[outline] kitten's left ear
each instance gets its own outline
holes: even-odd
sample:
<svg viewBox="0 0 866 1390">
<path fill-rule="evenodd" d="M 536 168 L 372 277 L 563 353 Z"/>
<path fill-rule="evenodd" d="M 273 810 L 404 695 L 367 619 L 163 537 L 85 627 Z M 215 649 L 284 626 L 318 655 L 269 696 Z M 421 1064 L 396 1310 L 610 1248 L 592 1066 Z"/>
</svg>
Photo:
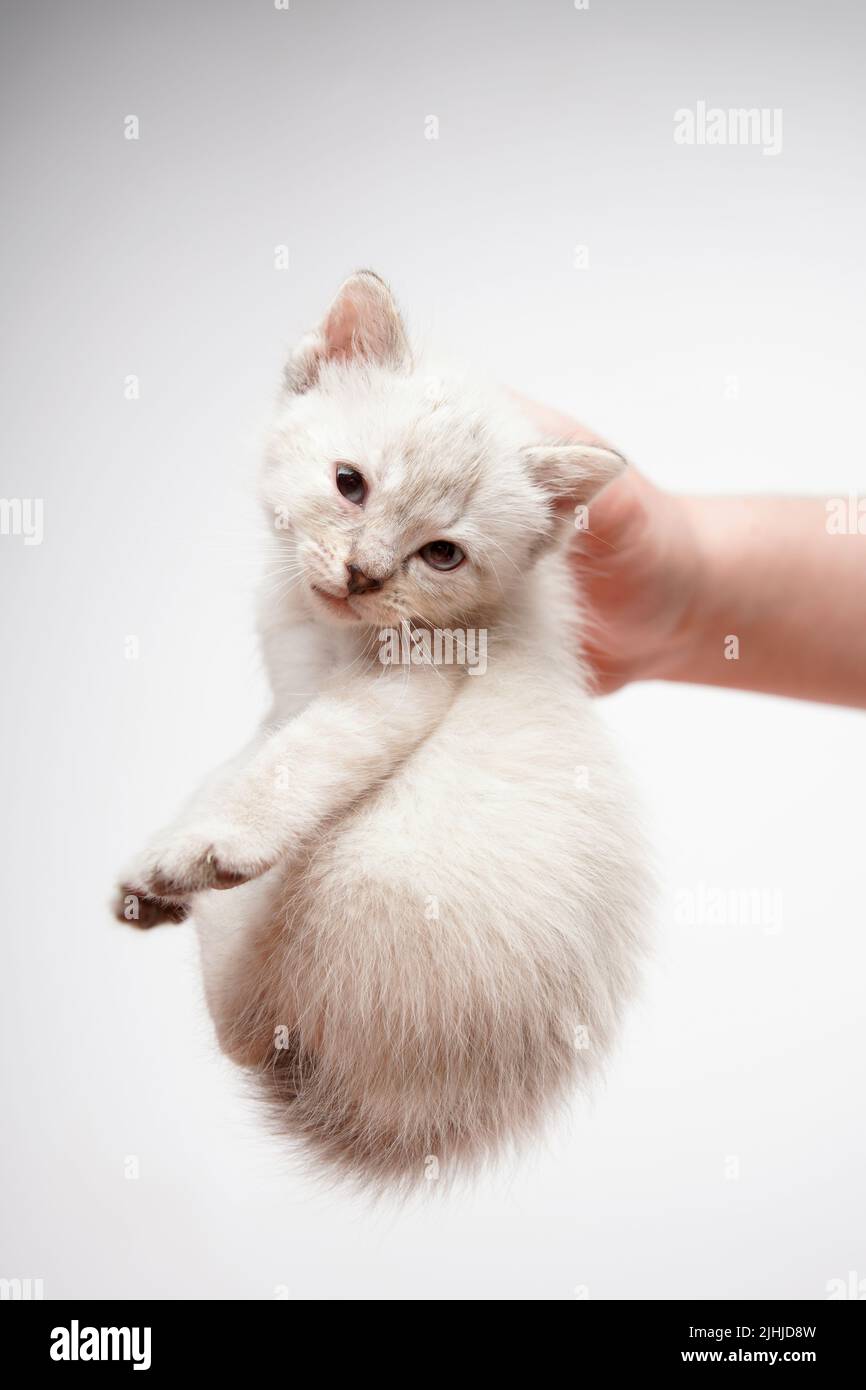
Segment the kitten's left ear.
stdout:
<svg viewBox="0 0 866 1390">
<path fill-rule="evenodd" d="M 538 445 L 524 449 L 523 454 L 533 480 L 556 501 L 586 503 L 605 486 L 616 478 L 627 466 L 626 460 L 614 451 L 600 446 L 576 443 L 558 445 Z"/>
<path fill-rule="evenodd" d="M 373 271 L 363 270 L 355 273 L 343 283 L 319 327 L 302 339 L 285 368 L 286 384 L 291 392 L 305 392 L 316 384 L 323 363 L 333 360 L 371 362 L 399 371 L 411 368 L 411 356 L 406 333 L 398 308 L 389 288 Z"/>
</svg>

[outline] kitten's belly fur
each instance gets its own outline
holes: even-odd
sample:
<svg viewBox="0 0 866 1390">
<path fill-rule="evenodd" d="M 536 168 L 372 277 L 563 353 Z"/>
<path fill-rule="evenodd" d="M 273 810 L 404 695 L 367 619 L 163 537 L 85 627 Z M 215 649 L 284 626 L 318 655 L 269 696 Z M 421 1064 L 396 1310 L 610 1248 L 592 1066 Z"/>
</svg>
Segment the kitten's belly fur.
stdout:
<svg viewBox="0 0 866 1390">
<path fill-rule="evenodd" d="M 386 783 L 325 830 L 301 871 L 279 869 L 231 893 L 206 893 L 197 906 L 207 993 L 222 1045 L 236 1061 L 255 1068 L 289 1130 L 364 1178 L 421 1177 L 431 1155 L 447 1175 L 449 1163 L 482 1157 L 538 1123 L 571 1083 L 594 1070 L 608 1048 L 639 963 L 645 888 L 638 837 L 623 813 L 627 797 L 588 697 L 565 673 L 493 668 L 466 683 L 440 726 Z"/>
</svg>

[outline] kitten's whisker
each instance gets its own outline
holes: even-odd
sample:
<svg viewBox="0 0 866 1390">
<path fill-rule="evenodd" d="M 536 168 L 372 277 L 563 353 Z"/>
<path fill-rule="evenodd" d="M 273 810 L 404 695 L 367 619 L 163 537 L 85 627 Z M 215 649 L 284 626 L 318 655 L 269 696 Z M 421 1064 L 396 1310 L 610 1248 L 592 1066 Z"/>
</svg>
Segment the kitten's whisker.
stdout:
<svg viewBox="0 0 866 1390">
<path fill-rule="evenodd" d="M 600 544 L 607 546 L 613 552 L 618 553 L 621 548 L 616 546 L 588 528 L 580 528 L 576 533 L 570 544 L 569 549 L 579 551 L 579 538 L 583 535 L 589 535 Z"/>
</svg>

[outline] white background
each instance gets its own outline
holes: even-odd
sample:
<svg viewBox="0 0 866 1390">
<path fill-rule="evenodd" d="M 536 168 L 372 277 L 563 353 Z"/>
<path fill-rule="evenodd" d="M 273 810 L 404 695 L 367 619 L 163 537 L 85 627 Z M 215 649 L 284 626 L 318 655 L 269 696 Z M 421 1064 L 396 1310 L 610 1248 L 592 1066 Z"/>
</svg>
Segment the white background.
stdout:
<svg viewBox="0 0 866 1390">
<path fill-rule="evenodd" d="M 368 264 L 390 279 L 421 337 L 595 424 L 661 484 L 678 490 L 848 493 L 862 486 L 864 17 L 850 4 L 593 0 L 585 13 L 566 0 L 354 4 L 323 0 L 152 3 L 57 1 L 5 10 L 3 496 L 44 498 L 45 543 L 0 536 L 2 689 L 3 1220 L 0 1276 L 44 1278 L 46 1296 L 200 1297 L 341 1299 L 823 1298 L 830 1279 L 866 1278 L 863 773 L 866 727 L 861 713 L 660 684 L 629 689 L 603 709 L 641 785 L 661 880 L 657 958 L 605 1082 L 528 1161 L 458 1198 L 377 1210 L 306 1180 L 272 1139 L 212 1040 L 188 927 L 142 935 L 113 924 L 105 906 L 119 867 L 207 770 L 243 742 L 266 705 L 252 621 L 252 502 L 258 443 L 288 344 L 315 320 L 345 273 Z M 675 146 L 673 111 L 698 103 L 783 109 L 783 150 Z M 782 926 L 680 920 L 691 894 L 781 894 Z M 127 374 L 140 376 L 141 400 L 123 399 Z M 140 140 L 122 138 L 126 115 L 140 117 Z M 289 245 L 289 270 L 273 269 L 277 245 Z M 575 246 L 589 247 L 589 268 L 574 269 Z M 424 138 L 429 114 L 440 119 L 439 140 Z M 140 639 L 139 660 L 124 658 L 129 635 Z"/>
</svg>

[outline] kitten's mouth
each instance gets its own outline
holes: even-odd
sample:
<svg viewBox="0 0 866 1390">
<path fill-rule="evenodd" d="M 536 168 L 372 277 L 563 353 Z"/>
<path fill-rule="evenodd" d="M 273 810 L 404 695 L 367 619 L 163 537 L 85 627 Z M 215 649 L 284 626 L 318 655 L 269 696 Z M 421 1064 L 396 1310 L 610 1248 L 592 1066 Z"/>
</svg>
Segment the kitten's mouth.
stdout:
<svg viewBox="0 0 866 1390">
<path fill-rule="evenodd" d="M 311 591 L 330 611 L 345 618 L 357 619 L 357 615 L 351 607 L 347 597 L 338 597 L 327 592 L 312 583 Z"/>
</svg>

